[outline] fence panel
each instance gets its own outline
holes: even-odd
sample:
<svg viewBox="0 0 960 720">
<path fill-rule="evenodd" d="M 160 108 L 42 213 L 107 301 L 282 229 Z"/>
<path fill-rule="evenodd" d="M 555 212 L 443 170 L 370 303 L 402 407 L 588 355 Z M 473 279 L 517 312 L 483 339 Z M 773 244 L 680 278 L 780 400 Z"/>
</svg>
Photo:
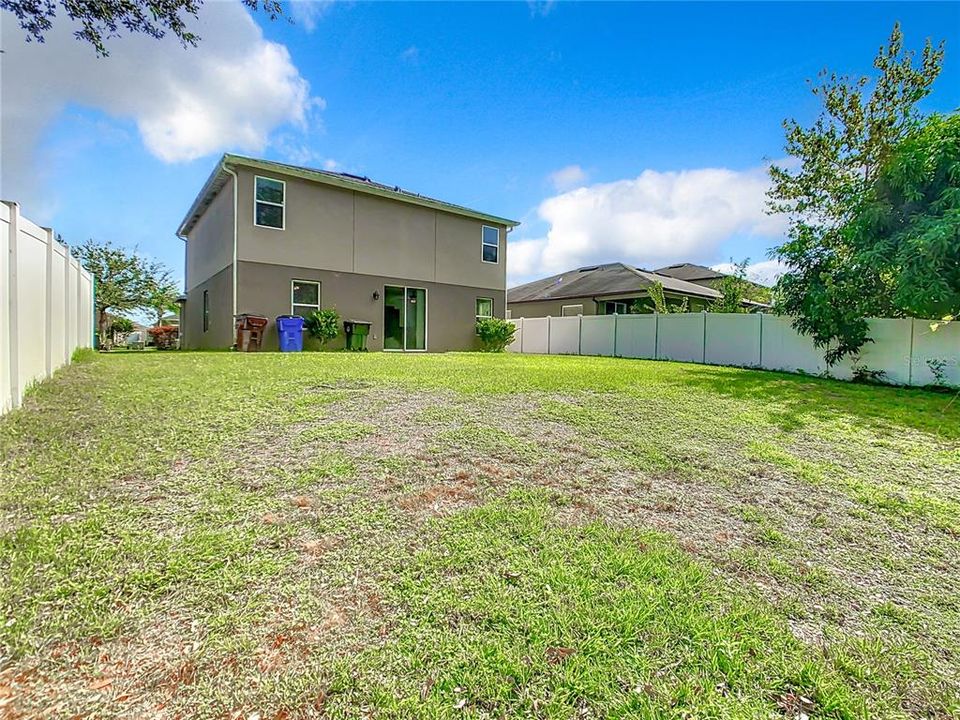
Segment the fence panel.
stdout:
<svg viewBox="0 0 960 720">
<path fill-rule="evenodd" d="M 66 333 L 68 307 L 66 303 L 66 288 L 63 280 L 66 270 L 69 250 L 59 243 L 55 242 L 48 246 L 50 258 L 49 273 L 51 281 L 48 285 L 50 308 L 48 328 L 48 344 L 47 371 L 51 372 L 65 361 L 70 359 L 66 355 L 67 346 Z"/>
<path fill-rule="evenodd" d="M 91 347 L 94 330 L 93 324 L 94 282 L 92 275 L 84 271 L 77 276 L 80 286 L 80 305 L 78 309 L 78 317 L 77 324 L 79 336 L 78 341 L 78 347 Z"/>
<path fill-rule="evenodd" d="M 793 329 L 790 317 L 768 315 L 763 314 L 761 326 L 761 343 L 762 365 L 767 369 L 795 372 L 800 371 L 817 375 L 827 368 L 823 357 L 823 352 L 815 347 L 812 340 L 807 336 L 803 336 Z"/>
<path fill-rule="evenodd" d="M 621 357 L 641 359 L 655 359 L 657 350 L 657 330 L 658 316 L 653 314 L 618 315 L 616 330 L 616 354 Z"/>
<path fill-rule="evenodd" d="M 21 396 L 29 385 L 46 376 L 46 337 L 47 309 L 46 305 L 47 265 L 46 261 L 47 245 L 46 232 L 25 218 L 19 217 L 18 246 L 16 250 L 17 296 L 14 312 L 17 312 L 16 333 L 13 339 L 13 352 L 18 352 L 18 384 L 13 387 Z"/>
<path fill-rule="evenodd" d="M 2 202 L 0 206 L 0 414 L 20 405 L 24 392 L 31 384 L 47 377 L 69 360 L 75 348 L 92 346 L 94 280 L 56 239 L 53 231 L 39 226 L 22 216 L 16 203 Z"/>
<path fill-rule="evenodd" d="M 5 203 L 0 203 L 0 284 L 0 342 L 0 414 L 4 413 L 13 406 L 13 398 L 11 358 L 12 341 L 9 322 L 11 317 L 10 308 L 10 243 L 11 229 L 10 209 Z"/>
<path fill-rule="evenodd" d="M 760 332 L 761 314 L 731 314 L 709 313 L 705 317 L 705 337 L 704 362 L 708 364 L 754 367 L 761 367 L 761 351 Z"/>
<path fill-rule="evenodd" d="M 657 345 L 657 358 L 662 359 L 687 362 L 703 363 L 704 359 L 704 341 L 705 313 L 678 313 L 658 315 Z"/>
<path fill-rule="evenodd" d="M 831 375 L 843 379 L 853 375 L 847 370 L 854 364 L 861 365 L 870 370 L 879 370 L 883 372 L 885 381 L 898 384 L 911 384 L 911 351 L 913 324 L 912 319 L 874 318 L 869 320 L 869 336 L 875 341 L 864 345 L 856 362 L 845 360 L 840 367 L 831 370 Z"/>
<path fill-rule="evenodd" d="M 579 354 L 580 348 L 580 316 L 574 317 L 549 317 L 549 340 L 548 345 L 550 354 Z"/>
<path fill-rule="evenodd" d="M 913 385 L 922 385 L 941 383 L 960 387 L 960 320 L 941 327 L 934 332 L 930 328 L 930 321 L 913 319 L 913 340 L 911 373 Z M 941 365 L 942 380 L 938 378 L 934 368 Z"/>
<path fill-rule="evenodd" d="M 541 354 L 547 354 L 549 351 L 549 318 L 523 318 L 523 341 L 522 352 L 526 353 Z"/>
<path fill-rule="evenodd" d="M 523 319 L 508 320 L 514 325 L 515 329 L 513 340 L 511 344 L 506 347 L 507 352 L 522 352 Z"/>
<path fill-rule="evenodd" d="M 614 315 L 601 315 L 597 316 L 582 316 L 581 321 L 580 354 L 587 355 L 614 356 L 615 352 L 615 335 L 618 316 Z"/>
</svg>

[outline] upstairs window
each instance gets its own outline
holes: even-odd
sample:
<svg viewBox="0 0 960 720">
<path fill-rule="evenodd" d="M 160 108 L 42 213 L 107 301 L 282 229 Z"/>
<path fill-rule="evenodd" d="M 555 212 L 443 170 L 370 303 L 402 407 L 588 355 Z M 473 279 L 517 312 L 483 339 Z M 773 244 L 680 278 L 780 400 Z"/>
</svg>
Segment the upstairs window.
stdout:
<svg viewBox="0 0 960 720">
<path fill-rule="evenodd" d="M 254 222 L 255 226 L 284 230 L 285 216 L 285 182 L 264 177 L 255 176 L 255 213 Z"/>
<path fill-rule="evenodd" d="M 499 249 L 499 229 L 494 227 L 486 226 L 482 226 L 482 258 L 483 262 L 492 263 L 498 263 Z"/>
<path fill-rule="evenodd" d="M 293 280 L 291 284 L 291 314 L 300 316 L 305 318 L 320 309 L 320 283 L 311 281 Z"/>
<path fill-rule="evenodd" d="M 476 299 L 476 320 L 481 320 L 493 317 L 493 300 L 490 298 L 485 298 L 481 297 Z"/>
</svg>

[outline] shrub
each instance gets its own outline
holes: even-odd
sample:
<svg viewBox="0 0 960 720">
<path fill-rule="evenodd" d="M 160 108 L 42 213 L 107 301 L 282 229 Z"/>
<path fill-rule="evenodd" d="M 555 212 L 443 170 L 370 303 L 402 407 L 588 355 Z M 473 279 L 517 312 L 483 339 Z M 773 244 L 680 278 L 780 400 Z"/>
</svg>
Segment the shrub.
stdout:
<svg viewBox="0 0 960 720">
<path fill-rule="evenodd" d="M 147 331 L 153 339 L 155 345 L 158 350 L 165 350 L 175 348 L 178 335 L 178 326 L 167 325 L 152 327 Z"/>
<path fill-rule="evenodd" d="M 127 333 L 134 331 L 134 323 L 129 318 L 123 317 L 117 317 L 112 320 L 111 331 L 112 334 Z"/>
<path fill-rule="evenodd" d="M 309 334 L 320 341 L 321 348 L 330 340 L 334 339 L 338 336 L 340 329 L 340 317 L 335 309 L 329 309 L 325 310 L 319 310 L 308 315 L 305 321 L 305 326 Z"/>
<path fill-rule="evenodd" d="M 886 375 L 885 371 L 871 369 L 863 364 L 854 364 L 851 369 L 852 371 L 852 382 L 866 384 L 880 384 L 884 383 Z"/>
<path fill-rule="evenodd" d="M 482 350 L 486 352 L 503 352 L 513 341 L 516 328 L 514 324 L 500 318 L 485 318 L 476 322 L 476 332 L 480 339 Z"/>
</svg>

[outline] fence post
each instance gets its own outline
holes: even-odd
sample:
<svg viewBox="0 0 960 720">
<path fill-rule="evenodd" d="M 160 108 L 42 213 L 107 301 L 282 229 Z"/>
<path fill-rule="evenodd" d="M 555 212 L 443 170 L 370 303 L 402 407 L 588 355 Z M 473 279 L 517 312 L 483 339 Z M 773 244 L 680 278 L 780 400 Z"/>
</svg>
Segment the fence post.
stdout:
<svg viewBox="0 0 960 720">
<path fill-rule="evenodd" d="M 764 313 L 761 311 L 759 314 L 759 350 L 758 354 L 759 358 L 759 367 L 762 368 L 764 367 L 763 360 L 763 323 Z"/>
<path fill-rule="evenodd" d="M 915 321 L 911 316 L 910 321 L 910 340 L 909 351 L 908 374 L 908 386 L 913 386 L 914 347 Z"/>
<path fill-rule="evenodd" d="M 11 408 L 18 408 L 20 404 L 19 347 L 18 271 L 19 228 L 20 208 L 17 202 L 6 203 L 10 210 L 8 237 L 9 250 L 8 257 L 9 261 L 7 282 L 8 290 L 8 315 L 7 322 L 9 341 L 9 365 L 11 396 Z"/>
<path fill-rule="evenodd" d="M 659 313 L 654 311 L 655 323 L 655 332 L 654 355 L 654 359 L 659 359 Z"/>
<path fill-rule="evenodd" d="M 76 268 L 77 310 L 73 319 L 76 329 L 77 347 L 81 347 L 83 342 L 82 337 L 82 329 L 83 325 L 81 320 L 83 315 L 83 290 L 81 281 L 82 279 L 82 267 L 78 259 Z"/>
<path fill-rule="evenodd" d="M 524 343 L 523 320 L 523 316 L 519 319 L 521 324 L 520 327 L 520 352 L 522 355 L 524 351 L 523 349 Z"/>
<path fill-rule="evenodd" d="M 70 327 L 71 307 L 72 303 L 69 291 L 69 283 L 72 254 L 68 250 L 65 255 L 64 264 L 63 280 L 64 296 L 64 320 L 63 324 L 64 340 L 64 364 L 69 363 L 72 353 L 70 345 Z"/>
<path fill-rule="evenodd" d="M 583 317 L 582 314 L 578 314 L 578 356 L 582 355 L 582 321 Z"/>
<path fill-rule="evenodd" d="M 547 347 L 546 347 L 548 355 L 552 354 L 551 351 L 551 345 L 550 341 L 551 335 L 551 316 L 548 315 L 547 318 Z"/>
<path fill-rule="evenodd" d="M 45 232 L 46 255 L 45 290 L 45 326 L 44 330 L 45 344 L 45 377 L 51 377 L 54 368 L 53 347 L 53 291 L 54 283 L 53 279 L 54 233 L 51 228 L 44 228 Z"/>
<path fill-rule="evenodd" d="M 618 320 L 618 314 L 614 312 L 614 318 L 613 341 L 613 357 L 618 357 L 617 352 L 617 342 Z"/>
<path fill-rule="evenodd" d="M 707 335 L 707 312 L 702 310 L 703 322 L 702 352 L 701 364 L 705 364 L 706 349 Z"/>
</svg>

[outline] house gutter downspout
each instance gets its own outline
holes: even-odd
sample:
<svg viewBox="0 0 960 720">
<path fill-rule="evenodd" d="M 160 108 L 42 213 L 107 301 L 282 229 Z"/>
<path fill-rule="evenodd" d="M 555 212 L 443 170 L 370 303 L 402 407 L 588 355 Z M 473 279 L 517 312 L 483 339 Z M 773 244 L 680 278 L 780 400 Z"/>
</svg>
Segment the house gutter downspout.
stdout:
<svg viewBox="0 0 960 720">
<path fill-rule="evenodd" d="M 221 162 L 221 169 L 232 177 L 233 203 L 233 222 L 232 255 L 232 321 L 236 319 L 238 307 L 238 192 L 238 177 L 236 173 L 226 165 L 225 160 Z"/>
</svg>

